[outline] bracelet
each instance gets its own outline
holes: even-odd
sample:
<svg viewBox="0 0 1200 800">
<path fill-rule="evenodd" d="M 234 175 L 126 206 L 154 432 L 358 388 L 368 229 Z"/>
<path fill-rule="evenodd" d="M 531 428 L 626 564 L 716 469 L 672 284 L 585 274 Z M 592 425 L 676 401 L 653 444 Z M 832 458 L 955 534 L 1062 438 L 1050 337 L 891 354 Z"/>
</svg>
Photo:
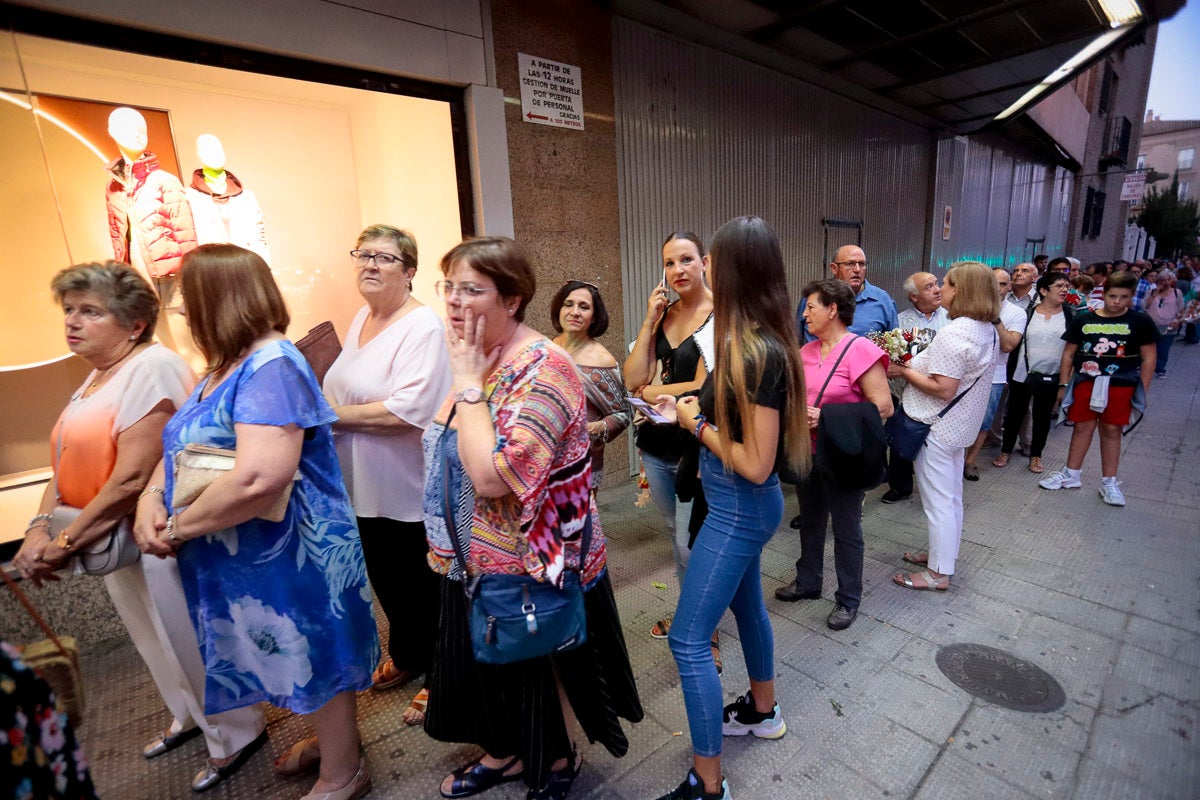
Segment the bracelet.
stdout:
<svg viewBox="0 0 1200 800">
<path fill-rule="evenodd" d="M 182 540 L 175 535 L 176 515 L 172 515 L 168 517 L 165 528 L 165 530 L 168 539 L 175 543 L 182 543 Z"/>
<path fill-rule="evenodd" d="M 156 485 L 149 485 L 141 492 L 138 498 L 139 501 L 148 495 L 153 494 L 157 494 L 165 497 L 165 492 L 163 488 Z"/>
<path fill-rule="evenodd" d="M 48 537 L 50 534 L 50 524 L 48 522 L 40 524 L 36 523 L 30 524 L 25 530 L 23 534 L 27 536 L 31 531 L 38 530 L 42 530 Z"/>
<path fill-rule="evenodd" d="M 702 435 L 704 428 L 710 425 L 702 413 L 696 417 L 696 423 L 694 429 L 694 435 L 698 440 L 702 440 Z"/>
<path fill-rule="evenodd" d="M 47 513 L 39 513 L 30 519 L 28 526 L 31 528 L 35 526 L 40 522 L 45 522 L 47 526 L 48 526 L 52 519 L 52 515 Z"/>
</svg>

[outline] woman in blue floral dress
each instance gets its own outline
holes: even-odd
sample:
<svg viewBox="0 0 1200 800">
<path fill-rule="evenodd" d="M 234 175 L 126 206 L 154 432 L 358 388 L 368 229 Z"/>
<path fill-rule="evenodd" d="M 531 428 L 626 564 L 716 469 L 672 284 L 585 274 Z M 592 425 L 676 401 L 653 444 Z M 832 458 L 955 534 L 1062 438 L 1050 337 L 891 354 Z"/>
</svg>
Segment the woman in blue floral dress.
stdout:
<svg viewBox="0 0 1200 800">
<path fill-rule="evenodd" d="M 147 553 L 176 556 L 206 667 L 205 707 L 210 714 L 263 701 L 311 716 L 320 745 L 319 778 L 307 800 L 352 800 L 367 794 L 372 784 L 359 752 L 355 691 L 368 688 L 380 651 L 358 532 L 335 454 L 329 425 L 336 420 L 303 356 L 283 335 L 290 317 L 269 269 L 259 256 L 232 245 L 203 245 L 184 258 L 182 286 L 189 327 L 209 366 L 205 378 L 164 429 L 164 459 L 139 502 L 135 536 Z M 186 508 L 174 504 L 174 456 L 190 443 L 237 450 L 234 468 L 213 482 Z M 296 476 L 283 521 L 261 519 Z"/>
</svg>

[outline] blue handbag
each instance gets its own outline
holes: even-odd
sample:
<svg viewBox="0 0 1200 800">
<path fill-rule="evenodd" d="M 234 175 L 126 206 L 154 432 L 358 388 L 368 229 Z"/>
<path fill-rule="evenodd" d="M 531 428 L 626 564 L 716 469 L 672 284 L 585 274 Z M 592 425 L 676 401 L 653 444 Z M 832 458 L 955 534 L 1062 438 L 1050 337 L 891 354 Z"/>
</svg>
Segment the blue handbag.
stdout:
<svg viewBox="0 0 1200 800">
<path fill-rule="evenodd" d="M 909 461 L 915 461 L 931 430 L 931 424 L 916 420 L 907 415 L 902 405 L 898 405 L 894 413 L 886 422 L 884 427 L 889 446 L 902 458 Z M 978 377 L 969 387 L 960 393 L 937 414 L 938 418 L 944 417 L 978 382 Z"/>
<path fill-rule="evenodd" d="M 443 484 L 446 524 L 464 580 L 468 611 L 468 624 L 474 657 L 479 663 L 506 664 L 575 649 L 586 641 L 586 618 L 583 594 L 579 572 L 566 572 L 561 589 L 550 583 L 538 581 L 528 575 L 486 574 L 469 577 L 467 559 L 457 532 L 451 499 L 446 489 L 450 485 L 448 460 L 442 456 Z M 581 566 L 589 551 L 592 533 L 592 522 L 590 512 L 586 517 L 581 544 Z M 453 408 L 445 426 L 447 431 L 454 414 Z"/>
</svg>

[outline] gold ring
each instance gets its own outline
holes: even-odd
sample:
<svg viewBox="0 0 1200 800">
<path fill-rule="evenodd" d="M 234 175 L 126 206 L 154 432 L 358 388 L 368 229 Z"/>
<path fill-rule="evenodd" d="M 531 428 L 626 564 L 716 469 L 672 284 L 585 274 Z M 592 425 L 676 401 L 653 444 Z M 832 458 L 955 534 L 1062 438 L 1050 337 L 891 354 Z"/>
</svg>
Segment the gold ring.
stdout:
<svg viewBox="0 0 1200 800">
<path fill-rule="evenodd" d="M 41 561 L 42 559 L 42 554 L 41 552 L 34 554 L 33 559 L 35 561 Z"/>
</svg>

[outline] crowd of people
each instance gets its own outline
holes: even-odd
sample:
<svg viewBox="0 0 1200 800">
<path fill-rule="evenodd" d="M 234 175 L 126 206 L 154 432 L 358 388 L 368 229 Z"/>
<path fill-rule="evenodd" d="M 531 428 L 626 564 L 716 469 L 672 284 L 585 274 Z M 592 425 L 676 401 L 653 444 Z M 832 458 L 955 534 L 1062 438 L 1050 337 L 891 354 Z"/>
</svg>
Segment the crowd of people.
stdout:
<svg viewBox="0 0 1200 800">
<path fill-rule="evenodd" d="M 760 553 L 783 522 L 783 482 L 793 483 L 799 500 L 797 576 L 774 594 L 784 602 L 821 599 L 825 540 L 831 526 L 837 587 L 826 623 L 835 632 L 852 626 L 862 601 L 864 492 L 886 479 L 885 504 L 909 498 L 916 484 L 928 525 L 928 544 L 901 556 L 918 570 L 892 576 L 898 587 L 949 591 L 962 535 L 964 481 L 980 481 L 979 454 L 995 438 L 994 468 L 1007 467 L 1019 443 L 1031 473 L 1042 474 L 1044 447 L 1056 413 L 1072 427 L 1067 463 L 1038 482 L 1046 490 L 1079 488 L 1090 442 L 1099 431 L 1102 502 L 1125 505 L 1118 478 L 1121 434 L 1144 413 L 1153 377 L 1164 377 L 1173 340 L 1200 341 L 1200 263 L 1095 264 L 1042 256 L 1007 270 L 963 260 L 938 277 L 921 271 L 903 281 L 902 308 L 867 279 L 868 257 L 857 244 L 837 249 L 825 278 L 809 283 L 792 310 L 779 239 L 764 219 L 739 216 L 719 228 L 708 245 L 688 230 L 673 232 L 662 245 L 662 275 L 623 363 L 599 342 L 610 321 L 600 286 L 567 280 L 550 300 L 553 339 L 524 322 L 536 290 L 534 267 L 520 244 L 501 236 L 467 239 L 439 259 L 444 317 L 412 295 L 419 250 L 412 234 L 387 224 L 366 227 L 349 255 L 364 304 L 350 323 L 340 355 L 319 382 L 305 356 L 286 337 L 290 314 L 263 258 L 233 245 L 202 245 L 183 259 L 182 292 L 188 327 L 208 366 L 198 380 L 179 356 L 152 340 L 160 304 L 151 286 L 126 264 L 89 262 L 64 269 L 51 281 L 70 349 L 93 367 L 50 433 L 54 472 L 12 564 L 34 585 L 49 580 L 126 518 L 142 558 L 104 576 L 105 585 L 172 718 L 142 749 L 149 760 L 203 735 L 209 757 L 190 785 L 203 792 L 232 777 L 267 740 L 263 702 L 307 716 L 314 734 L 284 747 L 273 768 L 281 775 L 317 774 L 306 800 L 355 800 L 373 788 L 358 731 L 356 693 L 422 682 L 402 718 L 438 741 L 473 744 L 480 754 L 441 781 L 442 797 L 466 798 L 520 780 L 533 800 L 565 799 L 582 766 L 581 735 L 620 758 L 630 746 L 622 725 L 644 717 L 606 564 L 606 541 L 596 503 L 606 445 L 632 425 L 646 483 L 668 539 L 679 584 L 678 607 L 648 632 L 668 642 L 678 667 L 693 754 L 685 779 L 659 800 L 716 800 L 733 796 L 720 764 L 724 735 L 778 739 L 788 731 L 775 692 L 774 638 L 761 584 Z M 485 590 L 521 586 L 519 625 L 537 634 L 543 597 L 565 597 L 583 633 L 534 652 L 499 657 L 487 647 L 505 645 L 505 621 L 481 612 Z M 727 609 L 736 619 L 750 686 L 725 704 L 717 626 Z M 884 445 L 884 421 L 921 431 L 917 448 Z M 199 492 L 184 496 L 197 455 L 221 462 Z M 372 608 L 376 600 L 390 627 L 384 651 Z M 839 465 L 847 458 L 863 468 L 851 479 Z M 78 513 L 59 524 L 61 507 Z"/>
</svg>

